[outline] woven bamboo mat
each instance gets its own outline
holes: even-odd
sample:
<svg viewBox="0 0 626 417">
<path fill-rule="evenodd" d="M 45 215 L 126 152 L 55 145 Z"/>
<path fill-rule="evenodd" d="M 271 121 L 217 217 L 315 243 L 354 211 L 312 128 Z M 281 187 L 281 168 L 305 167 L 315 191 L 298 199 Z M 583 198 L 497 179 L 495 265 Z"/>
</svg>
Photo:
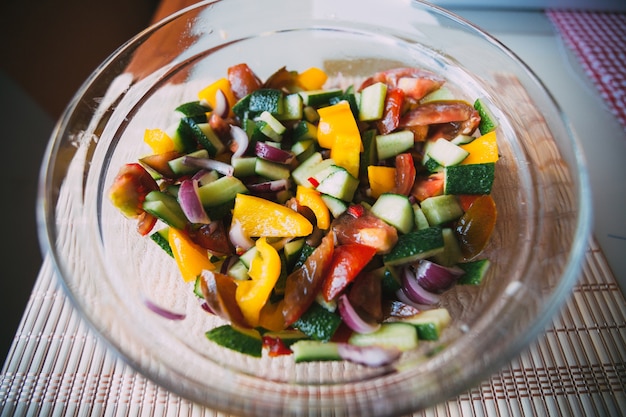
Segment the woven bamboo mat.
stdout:
<svg viewBox="0 0 626 417">
<path fill-rule="evenodd" d="M 527 415 L 600 416 L 620 416 L 626 409 L 626 302 L 597 244 L 592 239 L 586 252 L 582 276 L 569 299 L 541 337 L 508 365 L 478 386 L 457 397 L 430 409 L 415 414 L 415 416 L 518 416 Z M 0 416 L 55 415 L 77 415 L 224 416 L 219 413 L 192 403 L 157 386 L 132 370 L 110 352 L 79 316 L 59 285 L 50 260 L 46 258 L 0 376 Z"/>
</svg>

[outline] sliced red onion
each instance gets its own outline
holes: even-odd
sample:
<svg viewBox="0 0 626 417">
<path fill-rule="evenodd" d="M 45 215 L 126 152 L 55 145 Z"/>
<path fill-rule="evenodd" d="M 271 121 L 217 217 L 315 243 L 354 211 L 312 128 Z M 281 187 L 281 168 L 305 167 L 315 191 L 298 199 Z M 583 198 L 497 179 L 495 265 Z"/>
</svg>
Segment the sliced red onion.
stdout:
<svg viewBox="0 0 626 417">
<path fill-rule="evenodd" d="M 410 268 L 404 268 L 402 279 L 402 290 L 411 301 L 420 304 L 432 305 L 437 304 L 440 300 L 439 295 L 431 292 L 423 288 L 418 282 L 415 276 L 412 272 Z"/>
<path fill-rule="evenodd" d="M 255 153 L 257 157 L 273 162 L 283 164 L 288 164 L 292 162 L 295 156 L 293 152 L 286 150 L 281 149 L 273 146 L 264 142 L 257 142 L 255 146 Z"/>
<path fill-rule="evenodd" d="M 231 145 L 231 149 L 233 152 L 232 158 L 236 158 L 242 156 L 246 151 L 249 145 L 249 140 L 248 136 L 244 130 L 240 126 L 230 125 L 230 133 L 233 140 L 234 146 Z"/>
<path fill-rule="evenodd" d="M 364 334 L 371 333 L 379 329 L 381 325 L 378 322 L 365 320 L 355 309 L 350 302 L 346 294 L 341 294 L 338 299 L 338 308 L 340 316 L 347 326 L 355 332 Z"/>
<path fill-rule="evenodd" d="M 397 360 L 401 355 L 401 350 L 394 348 L 390 348 L 378 346 L 358 346 L 347 343 L 338 343 L 338 353 L 341 358 L 347 361 L 364 365 L 371 367 L 377 367 L 389 365 Z"/>
<path fill-rule="evenodd" d="M 186 315 L 183 313 L 177 313 L 170 310 L 164 308 L 160 306 L 148 299 L 144 297 L 144 303 L 147 308 L 153 312 L 169 320 L 174 320 L 178 321 L 186 318 Z"/>
<path fill-rule="evenodd" d="M 432 305 L 421 304 L 414 301 L 410 299 L 402 289 L 400 289 L 396 291 L 396 298 L 403 303 L 415 308 L 419 311 L 429 310 L 434 308 L 434 306 Z"/>
<path fill-rule="evenodd" d="M 178 198 L 181 208 L 188 220 L 192 223 L 209 224 L 211 221 L 204 208 L 199 197 L 198 190 L 198 181 L 193 179 L 187 179 L 182 181 L 178 192 Z"/>
<path fill-rule="evenodd" d="M 228 101 L 225 94 L 221 89 L 217 89 L 215 96 L 215 106 L 212 112 L 225 119 L 228 115 L 230 110 Z"/>
<path fill-rule="evenodd" d="M 226 176 L 232 176 L 234 173 L 234 168 L 232 165 L 219 161 L 207 158 L 200 158 L 192 156 L 185 155 L 182 160 L 183 164 L 201 169 L 214 170 Z"/>
<path fill-rule="evenodd" d="M 451 287 L 465 271 L 458 267 L 446 267 L 431 261 L 423 260 L 417 264 L 415 275 L 418 283 L 425 289 L 430 292 L 439 293 Z"/>
<path fill-rule="evenodd" d="M 202 309 L 206 312 L 211 314 L 215 314 L 215 313 L 208 304 L 205 300 L 201 300 L 201 301 L 200 305 Z"/>
<path fill-rule="evenodd" d="M 230 241 L 237 250 L 246 251 L 256 244 L 250 237 L 246 236 L 243 230 L 240 222 L 236 220 L 232 222 L 229 232 Z"/>
<path fill-rule="evenodd" d="M 248 184 L 247 187 L 251 192 L 264 193 L 271 192 L 275 192 L 282 191 L 287 189 L 289 185 L 289 181 L 286 179 L 278 179 L 280 180 L 267 181 L 259 183 L 252 184 Z"/>
</svg>

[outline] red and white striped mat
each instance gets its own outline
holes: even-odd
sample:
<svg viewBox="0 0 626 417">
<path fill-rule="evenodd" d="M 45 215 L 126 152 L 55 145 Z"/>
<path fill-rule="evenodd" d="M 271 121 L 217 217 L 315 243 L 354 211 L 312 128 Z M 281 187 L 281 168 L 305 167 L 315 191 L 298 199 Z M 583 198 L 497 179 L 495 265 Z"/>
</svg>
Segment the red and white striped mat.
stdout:
<svg viewBox="0 0 626 417">
<path fill-rule="evenodd" d="M 626 130 L 626 13 L 616 13 L 579 11 L 547 10 L 546 14 L 562 37 L 567 46 L 574 52 L 586 73 L 597 87 L 601 95 L 614 115 Z"/>
</svg>

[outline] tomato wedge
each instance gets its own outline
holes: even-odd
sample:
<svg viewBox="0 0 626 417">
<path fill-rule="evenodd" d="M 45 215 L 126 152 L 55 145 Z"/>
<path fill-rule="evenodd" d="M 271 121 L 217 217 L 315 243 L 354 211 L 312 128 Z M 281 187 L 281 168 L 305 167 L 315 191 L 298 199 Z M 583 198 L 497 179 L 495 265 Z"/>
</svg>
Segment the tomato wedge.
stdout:
<svg viewBox="0 0 626 417">
<path fill-rule="evenodd" d="M 466 259 L 470 259 L 477 255 L 483 250 L 489 239 L 495 226 L 497 214 L 496 205 L 491 195 L 480 195 L 471 205 L 461 218 L 457 221 L 455 232 L 459 242 L 462 254 Z"/>
<path fill-rule="evenodd" d="M 119 171 L 109 191 L 109 198 L 113 205 L 119 209 L 126 217 L 138 219 L 138 232 L 143 235 L 147 234 L 152 228 L 157 221 L 154 217 L 145 213 L 142 206 L 146 196 L 151 191 L 158 190 L 159 186 L 145 168 L 138 163 L 130 163 L 124 165 Z"/>
<path fill-rule="evenodd" d="M 376 124 L 380 134 L 386 134 L 391 132 L 397 128 L 399 124 L 405 96 L 404 92 L 398 88 L 393 88 L 388 90 L 385 100 L 382 117 Z"/>
<path fill-rule="evenodd" d="M 395 184 L 394 193 L 405 195 L 405 196 L 410 194 L 414 184 L 416 172 L 413 157 L 410 153 L 403 153 L 396 156 L 395 161 L 395 167 L 396 171 L 395 178 Z"/>
<path fill-rule="evenodd" d="M 443 172 L 438 172 L 440 173 L 435 173 L 425 178 L 420 178 L 415 181 L 411 194 L 420 202 L 430 197 L 439 195 L 443 194 L 444 182 L 445 181 Z"/>
<path fill-rule="evenodd" d="M 355 278 L 370 261 L 376 253 L 376 248 L 357 243 L 350 243 L 352 244 L 341 245 L 335 248 L 330 266 L 328 272 L 325 277 L 322 289 L 322 294 L 326 301 L 334 300 Z"/>
<path fill-rule="evenodd" d="M 238 100 L 244 97 L 250 93 L 260 88 L 262 84 L 261 80 L 256 75 L 247 64 L 241 63 L 228 68 L 227 73 L 228 80 L 231 86 L 231 88 L 235 96 Z"/>
<path fill-rule="evenodd" d="M 311 254 L 306 260 L 303 265 L 288 276 L 286 282 L 284 299 L 282 303 L 282 309 L 286 327 L 294 323 L 310 306 L 314 301 L 317 294 L 322 284 L 326 272 L 332 261 L 334 249 L 334 233 L 328 233 L 322 240 L 320 244 Z"/>
</svg>

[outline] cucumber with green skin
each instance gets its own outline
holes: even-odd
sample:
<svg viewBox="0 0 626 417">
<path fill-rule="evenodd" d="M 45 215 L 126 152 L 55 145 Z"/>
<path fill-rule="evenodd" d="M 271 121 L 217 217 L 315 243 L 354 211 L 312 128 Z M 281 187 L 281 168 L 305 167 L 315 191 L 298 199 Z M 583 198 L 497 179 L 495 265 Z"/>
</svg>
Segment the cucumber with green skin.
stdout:
<svg viewBox="0 0 626 417">
<path fill-rule="evenodd" d="M 412 205 L 408 197 L 404 195 L 389 193 L 383 193 L 376 201 L 371 208 L 371 212 L 377 217 L 396 228 L 400 233 L 407 233 L 413 230 L 415 226 L 415 217 Z"/>
<path fill-rule="evenodd" d="M 311 338 L 311 339 L 319 341 L 329 341 L 337 330 L 342 321 L 341 317 L 338 314 L 331 312 L 318 304 L 314 302 L 292 326 Z"/>
<path fill-rule="evenodd" d="M 410 324 L 397 322 L 391 323 L 383 323 L 377 331 L 368 334 L 354 333 L 349 337 L 349 343 L 358 346 L 375 346 L 396 348 L 402 351 L 407 351 L 416 348 L 418 344 L 417 332 L 414 326 Z"/>
<path fill-rule="evenodd" d="M 172 195 L 159 191 L 152 191 L 146 195 L 146 196 L 142 206 L 145 211 L 159 219 L 169 226 L 180 230 L 184 230 L 187 224 L 187 219 L 178 202 Z"/>
<path fill-rule="evenodd" d="M 483 280 L 490 266 L 491 262 L 487 259 L 478 259 L 480 260 L 471 261 L 457 264 L 459 267 L 466 272 L 458 279 L 457 283 L 463 285 L 479 285 Z"/>
<path fill-rule="evenodd" d="M 383 262 L 387 265 L 400 265 L 413 262 L 430 257 L 444 250 L 444 242 L 442 229 L 438 227 L 429 227 L 429 228 L 413 231 L 409 233 L 400 235 L 396 244 L 389 254 L 383 255 Z"/>
<path fill-rule="evenodd" d="M 480 195 L 483 194 L 490 194 L 495 177 L 495 163 L 483 163 L 479 164 L 473 164 L 448 166 L 444 170 L 444 193 L 457 195 L 466 194 Z"/>
<path fill-rule="evenodd" d="M 445 328 L 451 323 L 451 316 L 446 308 L 436 308 L 438 309 L 425 310 L 413 316 L 401 320 L 405 323 L 415 326 L 417 333 L 419 339 L 424 340 L 434 341 L 438 340 L 444 328 Z"/>
<path fill-rule="evenodd" d="M 237 329 L 231 325 L 227 324 L 212 329 L 206 332 L 206 337 L 210 340 L 219 345 L 243 354 L 259 358 L 262 357 L 262 339 L 260 335 L 256 330 L 250 329 Z"/>
<path fill-rule="evenodd" d="M 293 352 L 295 363 L 318 361 L 336 361 L 343 360 L 339 354 L 338 344 L 333 342 L 323 342 L 311 340 L 301 340 L 292 344 L 290 347 Z"/>
</svg>

